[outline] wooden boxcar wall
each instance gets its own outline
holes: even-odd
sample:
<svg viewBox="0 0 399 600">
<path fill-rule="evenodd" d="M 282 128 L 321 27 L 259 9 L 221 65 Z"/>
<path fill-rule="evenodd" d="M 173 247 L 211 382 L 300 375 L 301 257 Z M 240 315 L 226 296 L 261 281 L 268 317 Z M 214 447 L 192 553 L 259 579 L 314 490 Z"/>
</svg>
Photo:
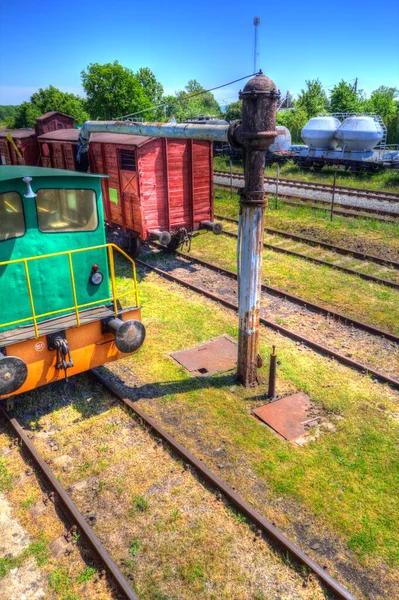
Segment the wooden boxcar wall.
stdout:
<svg viewBox="0 0 399 600">
<path fill-rule="evenodd" d="M 51 143 L 47 142 L 40 142 L 41 160 L 41 166 L 76 171 L 76 166 L 75 157 L 77 144 L 65 141 L 66 142 L 60 142 L 52 141 Z"/>
<path fill-rule="evenodd" d="M 0 137 L 0 158 L 1 164 L 10 165 L 19 165 L 40 166 L 40 161 L 39 146 L 35 136 L 20 138 L 15 137 L 11 134 L 23 158 L 19 158 L 12 144 L 4 137 Z"/>
<path fill-rule="evenodd" d="M 62 129 L 67 129 L 74 128 L 74 118 L 68 115 L 55 111 L 47 115 L 44 115 L 36 119 L 35 128 L 36 134 L 37 136 L 54 131 Z"/>
<path fill-rule="evenodd" d="M 107 219 L 110 223 L 134 230 L 145 240 L 149 232 L 160 229 L 172 232 L 180 227 L 185 227 L 189 230 L 198 229 L 201 221 L 213 219 L 212 148 L 212 143 L 207 141 L 191 140 L 152 139 L 140 146 L 99 143 L 93 141 L 90 146 L 90 164 L 92 172 L 105 173 L 109 175 L 109 180 L 103 180 L 103 194 Z M 121 169 L 120 151 L 134 153 L 135 171 Z"/>
<path fill-rule="evenodd" d="M 142 237 L 144 233 L 138 179 L 136 146 L 111 143 L 103 143 L 91 141 L 89 152 L 90 172 L 108 174 L 108 179 L 102 179 L 103 199 L 106 219 L 110 224 L 118 225 L 136 232 Z M 137 170 L 124 170 L 120 168 L 120 151 L 131 153 Z"/>
</svg>

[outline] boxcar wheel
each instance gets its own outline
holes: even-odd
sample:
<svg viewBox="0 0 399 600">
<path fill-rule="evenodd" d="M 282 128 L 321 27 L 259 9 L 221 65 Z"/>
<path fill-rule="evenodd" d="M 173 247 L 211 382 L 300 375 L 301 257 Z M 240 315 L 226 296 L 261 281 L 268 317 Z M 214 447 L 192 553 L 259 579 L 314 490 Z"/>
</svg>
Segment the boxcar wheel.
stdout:
<svg viewBox="0 0 399 600">
<path fill-rule="evenodd" d="M 172 237 L 171 241 L 170 242 L 166 247 L 166 251 L 171 253 L 176 251 L 178 248 L 181 242 L 180 238 L 178 237 Z"/>
<path fill-rule="evenodd" d="M 132 237 L 130 240 L 130 247 L 129 254 L 132 258 L 136 258 L 139 256 L 141 249 L 142 244 L 141 239 L 141 238 L 137 236 L 138 237 Z"/>
</svg>

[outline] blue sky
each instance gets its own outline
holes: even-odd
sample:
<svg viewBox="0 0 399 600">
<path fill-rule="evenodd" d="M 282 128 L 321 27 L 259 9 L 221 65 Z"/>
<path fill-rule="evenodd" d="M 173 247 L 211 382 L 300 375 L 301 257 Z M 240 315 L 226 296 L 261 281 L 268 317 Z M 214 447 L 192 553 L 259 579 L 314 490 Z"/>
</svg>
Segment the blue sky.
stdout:
<svg viewBox="0 0 399 600">
<path fill-rule="evenodd" d="M 108 62 L 117 59 L 121 64 L 134 70 L 146 66 L 151 68 L 168 93 L 182 89 L 189 79 L 196 79 L 205 87 L 210 88 L 253 72 L 253 16 L 258 15 L 261 19 L 259 30 L 260 66 L 282 91 L 299 92 L 306 80 L 319 77 L 325 87 L 331 87 L 342 78 L 348 81 L 359 77 L 359 87 L 368 94 L 381 84 L 399 87 L 399 52 L 397 43 L 399 14 L 399 2 L 377 4 L 368 0 L 337 0 L 332 4 L 309 0 L 305 2 L 286 0 L 280 3 L 223 1 L 183 2 L 138 2 L 134 0 L 72 0 L 61 2 L 45 0 L 24 0 L 10 1 L 2 0 L 0 10 L 0 104 L 16 104 L 28 99 L 35 90 L 51 84 L 65 91 L 81 93 L 80 72 L 91 62 Z M 222 103 L 234 101 L 242 84 L 237 84 L 216 92 L 217 99 Z"/>
</svg>

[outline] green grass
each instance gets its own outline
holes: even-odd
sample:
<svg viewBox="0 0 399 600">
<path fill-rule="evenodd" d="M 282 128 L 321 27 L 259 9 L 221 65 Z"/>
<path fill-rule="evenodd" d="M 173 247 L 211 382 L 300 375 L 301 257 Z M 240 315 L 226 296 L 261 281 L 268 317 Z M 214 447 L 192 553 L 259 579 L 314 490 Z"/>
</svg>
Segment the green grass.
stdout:
<svg viewBox="0 0 399 600">
<path fill-rule="evenodd" d="M 4 459 L 0 459 L 0 492 L 6 490 L 11 489 L 12 485 L 12 478 L 10 473 L 8 469 L 5 464 Z"/>
<path fill-rule="evenodd" d="M 0 579 L 6 576 L 10 570 L 20 567 L 28 558 L 34 558 L 38 567 L 40 567 L 46 564 L 49 556 L 47 544 L 47 540 L 42 536 L 38 541 L 32 543 L 28 546 L 19 554 L 13 557 L 6 557 L 0 558 Z"/>
<path fill-rule="evenodd" d="M 128 549 L 132 557 L 136 557 L 136 556 L 141 549 L 142 548 L 142 544 L 139 538 L 135 537 L 130 541 Z"/>
<path fill-rule="evenodd" d="M 84 583 L 90 581 L 97 574 L 97 570 L 93 567 L 88 567 L 84 569 L 83 569 L 79 576 L 77 577 L 76 582 L 79 583 Z"/>
<path fill-rule="evenodd" d="M 264 249 L 263 258 L 263 279 L 264 283 L 280 288 L 300 297 L 335 310 L 353 318 L 361 320 L 390 331 L 399 335 L 399 291 L 363 280 L 355 276 L 337 271 L 327 266 L 313 264 L 303 259 L 282 255 L 276 252 Z M 211 245 L 209 236 L 201 235 L 194 239 L 191 248 L 190 254 L 195 257 L 202 258 L 227 269 L 236 272 L 236 240 L 226 236 L 220 235 Z"/>
<path fill-rule="evenodd" d="M 279 361 L 277 393 L 304 390 L 335 424 L 337 431 L 324 433 L 318 440 L 300 449 L 277 437 L 260 425 L 249 413 L 254 397 L 263 390 L 245 391 L 237 387 L 234 394 L 229 391 L 235 380 L 232 374 L 199 379 L 192 378 L 168 357 L 169 352 L 187 348 L 223 333 L 235 336 L 237 331 L 236 315 L 151 274 L 147 274 L 139 286 L 143 307 L 143 318 L 147 325 L 147 338 L 142 350 L 136 355 L 128 359 L 140 384 L 150 384 L 154 398 L 141 400 L 142 407 L 155 417 L 165 416 L 168 429 L 178 437 L 197 421 L 201 423 L 199 434 L 203 444 L 219 447 L 221 436 L 228 441 L 228 455 L 247 472 L 252 472 L 273 496 L 292 498 L 312 517 L 320 520 L 320 526 L 340 536 L 358 555 L 360 560 L 374 564 L 384 561 L 392 565 L 399 564 L 399 538 L 396 526 L 399 502 L 396 492 L 399 479 L 397 438 L 398 423 L 393 416 L 397 409 L 398 396 L 386 386 L 375 384 L 368 378 L 303 348 L 299 348 L 293 343 L 262 328 L 260 352 L 263 357 L 268 356 L 272 344 L 277 342 Z M 224 473 L 245 497 L 247 481 L 234 479 L 234 471 Z M 185 442 L 193 452 L 205 453 L 188 433 Z M 167 414 L 179 416 L 176 429 L 167 418 Z M 259 374 L 267 378 L 267 359 Z M 264 513 L 264 506 L 262 501 L 257 507 Z"/>
<path fill-rule="evenodd" d="M 293 233 L 302 234 L 322 241 L 388 257 L 399 262 L 399 223 L 385 223 L 376 219 L 348 218 L 336 216 L 330 221 L 329 212 L 322 210 L 314 210 L 304 207 L 291 207 L 280 201 L 277 209 L 274 208 L 274 203 L 271 199 L 265 218 L 265 226 Z M 220 215 L 237 219 L 239 212 L 239 194 L 233 194 L 233 200 L 230 199 L 230 191 L 215 187 L 215 213 Z"/>
<path fill-rule="evenodd" d="M 66 569 L 61 568 L 57 568 L 49 574 L 49 586 L 51 590 L 57 594 L 56 596 L 57 600 L 81 600 L 81 596 L 75 593 L 72 589 L 74 581 L 72 577 L 70 577 Z"/>
<path fill-rule="evenodd" d="M 399 193 L 399 170 L 387 170 L 374 174 L 355 174 L 342 170 L 337 169 L 337 185 L 348 187 L 352 187 Z M 299 180 L 308 182 L 332 184 L 335 169 L 331 167 L 324 167 L 322 171 L 305 171 L 301 169 L 292 162 L 287 162 L 280 169 L 280 177 L 282 178 Z M 219 170 L 230 170 L 228 157 L 215 156 L 214 159 L 214 169 Z M 265 168 L 265 175 L 269 177 L 276 177 L 276 166 Z M 242 162 L 238 160 L 234 160 L 233 172 L 243 172 Z"/>
<path fill-rule="evenodd" d="M 130 512 L 131 514 L 135 514 L 139 512 L 146 512 L 149 508 L 149 503 L 145 497 L 138 495 L 133 498 L 131 502 L 131 507 Z"/>
</svg>

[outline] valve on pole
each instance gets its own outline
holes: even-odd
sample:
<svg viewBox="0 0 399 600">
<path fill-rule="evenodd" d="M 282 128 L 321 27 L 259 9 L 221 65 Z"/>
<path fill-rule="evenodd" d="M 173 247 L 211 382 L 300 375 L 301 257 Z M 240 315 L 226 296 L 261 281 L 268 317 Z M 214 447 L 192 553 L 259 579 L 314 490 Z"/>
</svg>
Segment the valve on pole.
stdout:
<svg viewBox="0 0 399 600">
<path fill-rule="evenodd" d="M 257 372 L 258 358 L 263 243 L 264 221 L 264 213 L 267 202 L 264 191 L 264 172 L 266 151 L 277 135 L 275 127 L 278 93 L 274 82 L 260 72 L 247 83 L 240 95 L 242 102 L 242 122 L 236 128 L 232 136 L 234 145 L 240 145 L 243 149 L 245 185 L 240 194 L 240 207 L 238 253 L 238 280 L 239 324 L 237 380 L 245 386 L 253 386 L 259 383 Z"/>
</svg>

